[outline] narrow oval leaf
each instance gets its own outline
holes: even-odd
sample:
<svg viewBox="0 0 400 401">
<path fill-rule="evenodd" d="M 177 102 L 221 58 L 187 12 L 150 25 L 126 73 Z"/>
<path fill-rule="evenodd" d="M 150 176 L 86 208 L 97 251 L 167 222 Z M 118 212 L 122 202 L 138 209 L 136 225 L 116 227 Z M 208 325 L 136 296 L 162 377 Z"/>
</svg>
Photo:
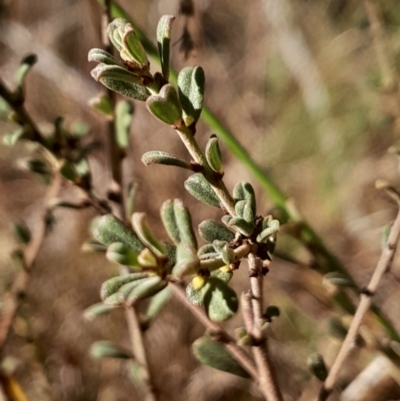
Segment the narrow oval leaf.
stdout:
<svg viewBox="0 0 400 401">
<path fill-rule="evenodd" d="M 123 243 L 134 251 L 138 253 L 143 249 L 144 249 L 144 245 L 140 241 L 136 235 L 127 227 L 121 221 L 111 214 L 108 214 L 95 219 L 92 224 L 91 229 L 93 237 L 101 243 L 107 246 L 111 245 L 112 243 L 119 242 Z"/>
<path fill-rule="evenodd" d="M 138 262 L 138 254 L 129 247 L 123 243 L 119 242 L 112 244 L 108 246 L 106 253 L 106 257 L 109 261 L 125 266 L 129 266 L 134 267 L 139 269 L 141 268 Z"/>
<path fill-rule="evenodd" d="M 89 62 L 93 62 L 102 63 L 108 65 L 117 65 L 123 67 L 123 65 L 115 58 L 109 53 L 106 51 L 102 49 L 96 48 L 94 48 L 89 51 L 88 56 L 88 60 Z"/>
<path fill-rule="evenodd" d="M 236 202 L 242 200 L 246 200 L 250 201 L 251 207 L 253 211 L 254 215 L 256 215 L 256 199 L 255 195 L 254 190 L 251 184 L 247 182 L 240 182 L 234 187 L 233 192 L 233 197 Z"/>
<path fill-rule="evenodd" d="M 129 351 L 109 341 L 98 341 L 91 345 L 90 354 L 94 359 L 112 358 L 123 359 L 128 359 L 132 357 Z"/>
<path fill-rule="evenodd" d="M 205 220 L 199 224 L 198 229 L 200 236 L 206 241 L 211 243 L 215 240 L 230 242 L 235 238 L 235 234 L 223 225 L 215 220 Z"/>
<path fill-rule="evenodd" d="M 208 205 L 220 208 L 220 201 L 219 199 L 213 190 L 211 186 L 204 176 L 200 173 L 195 173 L 186 180 L 184 184 L 186 190 L 194 197 L 198 200 Z"/>
<path fill-rule="evenodd" d="M 253 233 L 254 227 L 254 226 L 250 224 L 243 219 L 238 217 L 234 217 L 229 220 L 229 226 L 233 228 L 238 232 L 244 236 L 249 237 Z"/>
<path fill-rule="evenodd" d="M 148 278 L 142 282 L 130 292 L 126 299 L 127 305 L 133 305 L 140 300 L 150 297 L 156 294 L 167 286 L 167 282 L 163 280 L 158 276 Z"/>
<path fill-rule="evenodd" d="M 167 200 L 162 204 L 160 212 L 161 218 L 165 228 L 169 236 L 177 246 L 181 241 L 180 235 L 178 227 L 176 220 L 175 211 L 175 204 L 173 200 Z"/>
<path fill-rule="evenodd" d="M 219 147 L 218 138 L 213 134 L 206 145 L 205 154 L 207 161 L 212 170 L 218 173 L 223 173 L 223 166 L 222 161 L 221 152 Z"/>
<path fill-rule="evenodd" d="M 206 309 L 207 314 L 210 320 L 218 322 L 226 320 L 234 316 L 238 309 L 238 300 L 235 291 L 222 281 L 215 277 L 212 277 L 208 280 L 211 286 L 210 290 L 206 294 L 204 300 L 204 305 Z"/>
<path fill-rule="evenodd" d="M 170 84 L 165 84 L 157 95 L 152 95 L 146 100 L 146 105 L 151 114 L 161 121 L 167 124 L 172 125 L 179 126 L 181 121 L 182 115 L 182 111 L 181 106 L 176 89 Z"/>
<path fill-rule="evenodd" d="M 133 273 L 125 275 L 114 277 L 108 280 L 102 284 L 100 291 L 100 296 L 103 301 L 110 296 L 114 294 L 124 285 L 131 282 L 149 277 L 150 273 Z"/>
<path fill-rule="evenodd" d="M 172 270 L 173 275 L 179 278 L 182 278 L 187 275 L 197 273 L 199 266 L 199 259 L 197 255 L 196 249 L 195 249 L 189 244 L 185 242 L 182 242 L 177 245 L 176 262 Z"/>
<path fill-rule="evenodd" d="M 141 83 L 141 78 L 118 66 L 109 66 L 102 64 L 93 69 L 91 73 L 94 79 L 102 83 L 106 87 L 111 90 L 121 94 L 127 97 L 142 101 L 144 101 L 150 96 L 150 92 Z"/>
<path fill-rule="evenodd" d="M 118 51 L 120 51 L 123 49 L 122 38 L 120 32 L 119 34 L 119 29 L 121 28 L 123 29 L 126 24 L 130 24 L 125 19 L 121 18 L 117 18 L 110 22 L 110 23 L 107 28 L 107 33 L 111 42 Z"/>
<path fill-rule="evenodd" d="M 157 30 L 157 44 L 162 70 L 162 75 L 167 82 L 169 78 L 170 49 L 171 31 L 172 24 L 175 18 L 174 16 L 170 15 L 165 15 L 160 18 L 158 23 Z"/>
<path fill-rule="evenodd" d="M 84 318 L 90 321 L 92 321 L 96 318 L 107 314 L 116 308 L 115 306 L 107 305 L 103 303 L 97 303 L 92 305 L 85 310 L 83 314 Z"/>
<path fill-rule="evenodd" d="M 111 118 L 113 115 L 113 107 L 110 100 L 108 96 L 104 94 L 101 94 L 95 97 L 94 97 L 89 100 L 89 104 L 93 109 L 102 114 L 106 116 Z"/>
<path fill-rule="evenodd" d="M 150 321 L 156 318 L 166 304 L 169 300 L 171 296 L 171 291 L 169 287 L 165 287 L 165 288 L 152 297 L 149 303 L 146 311 L 145 316 L 146 321 Z"/>
<path fill-rule="evenodd" d="M 129 142 L 129 138 L 130 130 L 134 112 L 134 108 L 133 103 L 129 101 L 124 100 L 118 102 L 115 108 L 115 128 L 116 142 L 119 148 L 124 149 L 128 148 Z"/>
<path fill-rule="evenodd" d="M 193 344 L 193 350 L 196 357 L 202 364 L 207 365 L 216 369 L 223 371 L 245 378 L 250 378 L 249 374 L 229 352 L 224 344 L 213 341 L 208 337 L 204 336 L 196 340 Z"/>
<path fill-rule="evenodd" d="M 180 199 L 174 199 L 174 213 L 178 230 L 179 230 L 179 235 L 181 242 L 187 244 L 195 250 L 197 249 L 197 240 L 193 229 L 190 212 L 184 205 Z"/>
<path fill-rule="evenodd" d="M 148 68 L 149 64 L 148 58 L 143 46 L 135 31 L 133 27 L 127 20 L 123 27 L 117 28 L 121 36 L 121 38 L 123 49 L 120 53 L 121 57 L 126 61 L 131 62 L 138 65 L 140 69 Z"/>
<path fill-rule="evenodd" d="M 261 232 L 257 237 L 257 242 L 262 242 L 268 239 L 271 235 L 275 235 L 279 230 L 280 226 L 280 224 L 278 220 L 274 219 L 274 220 L 269 221 L 266 227 Z"/>
<path fill-rule="evenodd" d="M 225 241 L 214 240 L 213 243 L 214 248 L 216 252 L 220 255 L 225 264 L 229 264 L 234 262 L 235 260 L 235 255 L 233 249 L 230 248 L 228 243 Z"/>
<path fill-rule="evenodd" d="M 187 127 L 195 124 L 199 118 L 202 110 L 203 105 L 205 81 L 205 77 L 203 69 L 200 67 L 185 67 L 179 72 L 178 79 L 179 97 L 183 111 L 183 119 Z"/>
<path fill-rule="evenodd" d="M 150 151 L 143 154 L 141 159 L 143 163 L 147 166 L 151 164 L 157 164 L 173 166 L 181 167 L 189 170 L 193 170 L 192 166 L 191 164 L 172 155 L 166 152 L 160 151 Z"/>
<path fill-rule="evenodd" d="M 156 256 L 161 258 L 165 256 L 166 252 L 165 245 L 158 240 L 153 233 L 148 225 L 147 218 L 145 213 L 141 213 L 135 212 L 137 213 L 133 213 L 131 221 L 132 221 L 132 225 L 135 232 L 138 236 L 141 242 L 147 246 Z"/>
</svg>

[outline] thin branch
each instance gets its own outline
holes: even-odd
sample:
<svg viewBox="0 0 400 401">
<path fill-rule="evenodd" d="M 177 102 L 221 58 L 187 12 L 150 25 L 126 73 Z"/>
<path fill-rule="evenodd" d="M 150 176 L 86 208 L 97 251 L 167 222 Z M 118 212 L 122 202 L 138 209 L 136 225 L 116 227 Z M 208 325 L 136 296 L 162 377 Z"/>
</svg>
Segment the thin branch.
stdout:
<svg viewBox="0 0 400 401">
<path fill-rule="evenodd" d="M 24 106 L 24 99 L 14 93 L 8 89 L 4 82 L 0 79 L 0 97 L 4 98 L 9 105 L 17 116 L 19 121 L 18 121 L 21 126 L 27 126 L 32 134 L 32 140 L 39 143 L 44 147 L 47 148 L 48 146 L 36 125 L 26 110 Z"/>
<path fill-rule="evenodd" d="M 142 388 L 144 395 L 143 401 L 156 401 L 154 390 L 149 372 L 149 368 L 147 359 L 146 352 L 139 320 L 135 308 L 126 306 L 125 310 L 125 314 L 128 325 L 130 335 L 130 339 L 132 348 L 134 355 L 135 362 L 137 362 L 140 368 L 140 373 Z"/>
<path fill-rule="evenodd" d="M 11 326 L 17 313 L 21 297 L 21 296 L 26 290 L 29 279 L 29 276 L 46 235 L 47 229 L 47 223 L 48 215 L 52 208 L 51 202 L 58 194 L 60 190 L 62 181 L 60 174 L 55 174 L 52 183 L 48 189 L 44 201 L 44 208 L 41 214 L 42 214 L 40 224 L 36 232 L 31 241 L 28 245 L 24 253 L 24 268 L 18 274 L 14 282 L 10 291 L 4 296 L 2 301 L 3 305 L 2 310 L 3 311 L 0 322 L 0 351 L 3 348 L 5 343 Z"/>
<path fill-rule="evenodd" d="M 325 401 L 329 396 L 333 390 L 338 375 L 345 361 L 355 346 L 358 333 L 361 325 L 365 316 L 372 304 L 372 299 L 378 287 L 383 276 L 390 268 L 397 246 L 400 236 L 400 208 L 392 226 L 386 246 L 383 250 L 374 272 L 368 285 L 361 295 L 360 302 L 343 343 L 317 398 L 318 401 Z"/>
<path fill-rule="evenodd" d="M 251 304 L 245 309 L 253 311 L 253 325 L 249 334 L 252 336 L 254 343 L 252 350 L 259 375 L 259 385 L 263 393 L 268 401 L 283 401 L 283 399 L 269 355 L 268 342 L 262 330 L 263 318 L 263 280 L 262 263 L 261 259 L 256 256 L 252 252 L 248 256 L 250 283 Z M 250 324 L 248 324 L 250 329 Z"/>
<path fill-rule="evenodd" d="M 220 338 L 225 345 L 227 349 L 232 355 L 250 375 L 256 382 L 259 379 L 257 370 L 247 353 L 236 342 L 236 341 L 217 324 L 209 320 L 203 309 L 190 303 L 186 296 L 185 292 L 179 284 L 174 282 L 169 282 L 170 287 L 175 296 L 185 307 L 189 309 L 199 322 L 206 328 L 214 334 L 216 338 Z"/>
</svg>

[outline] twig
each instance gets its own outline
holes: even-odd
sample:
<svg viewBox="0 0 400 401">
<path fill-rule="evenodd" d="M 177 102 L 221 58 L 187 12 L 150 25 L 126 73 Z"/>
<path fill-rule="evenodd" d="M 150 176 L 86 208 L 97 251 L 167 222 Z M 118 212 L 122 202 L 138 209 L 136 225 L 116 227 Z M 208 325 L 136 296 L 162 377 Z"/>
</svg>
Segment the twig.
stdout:
<svg viewBox="0 0 400 401">
<path fill-rule="evenodd" d="M 322 401 L 326 400 L 333 390 L 335 382 L 343 364 L 353 349 L 355 345 L 358 332 L 365 316 L 372 304 L 372 298 L 376 291 L 383 276 L 389 269 L 396 250 L 400 235 L 400 208 L 392 226 L 386 246 L 383 250 L 371 279 L 367 287 L 362 292 L 359 304 L 347 334 L 336 358 L 324 383 L 319 393 L 317 400 Z"/>
<path fill-rule="evenodd" d="M 9 331 L 17 312 L 19 305 L 21 295 L 25 292 L 28 284 L 29 276 L 46 235 L 48 214 L 52 208 L 51 204 L 51 200 L 57 196 L 61 187 L 61 176 L 58 174 L 54 174 L 53 181 L 48 190 L 44 200 L 44 207 L 40 224 L 36 232 L 24 253 L 24 268 L 18 274 L 14 282 L 10 291 L 3 298 L 2 314 L 0 322 L 0 351 L 4 347 Z"/>
<path fill-rule="evenodd" d="M 125 314 L 128 325 L 130 335 L 130 339 L 132 348 L 134 355 L 135 362 L 137 362 L 140 368 L 140 375 L 143 387 L 144 396 L 143 401 L 156 401 L 156 399 L 151 381 L 144 343 L 139 321 L 135 308 L 126 306 L 125 310 Z"/>
<path fill-rule="evenodd" d="M 251 302 L 248 306 L 244 308 L 248 313 L 252 313 L 252 328 L 249 317 L 247 320 L 247 329 L 252 337 L 254 343 L 252 349 L 259 376 L 259 384 L 268 401 L 283 401 L 282 395 L 276 379 L 274 370 L 270 359 L 267 339 L 263 333 L 262 329 L 263 319 L 263 281 L 262 260 L 251 252 L 248 256 L 250 283 L 251 288 L 250 292 L 251 298 Z M 246 300 L 245 296 L 243 299 Z"/>
<path fill-rule="evenodd" d="M 232 355 L 250 375 L 257 382 L 259 378 L 257 370 L 247 353 L 236 343 L 236 341 L 217 324 L 209 320 L 203 309 L 190 303 L 186 296 L 185 292 L 179 284 L 174 282 L 169 282 L 169 285 L 177 299 L 187 308 L 188 308 L 200 323 L 224 343 L 227 349 Z"/>
<path fill-rule="evenodd" d="M 291 208 L 287 201 L 287 196 L 266 173 L 250 156 L 248 152 L 234 136 L 232 132 L 225 126 L 209 108 L 205 105 L 202 111 L 201 118 L 218 136 L 238 159 L 251 173 L 264 189 L 268 195 L 271 201 L 281 208 L 287 218 L 288 217 L 299 226 L 299 235 L 295 237 L 301 241 L 305 247 L 307 247 L 316 260 L 322 262 L 317 265 L 322 273 L 333 272 L 340 272 L 348 279 L 355 283 L 353 279 L 339 259 L 331 252 L 315 230 L 298 212 L 293 213 Z M 132 23 L 147 53 L 158 60 L 158 50 L 151 40 L 146 36 L 138 25 L 123 8 L 119 5 L 117 1 L 112 0 L 113 7 L 112 9 L 113 17 L 123 17 Z M 390 321 L 376 308 L 372 308 L 373 312 L 392 340 L 399 341 L 400 337 Z M 346 311 L 349 313 L 354 313 L 354 306 L 349 296 L 345 293 L 341 291 L 340 296 L 335 297 L 335 301 Z M 175 71 L 171 69 L 170 75 L 172 81 L 176 80 L 177 75 Z"/>
<path fill-rule="evenodd" d="M 24 106 L 24 99 L 14 93 L 8 89 L 4 82 L 0 79 L 0 97 L 4 98 L 9 105 L 13 110 L 17 116 L 19 120 L 20 125 L 29 127 L 30 131 L 32 135 L 32 139 L 36 142 L 40 143 L 43 147 L 47 148 L 47 144 L 36 125 L 26 110 Z"/>
</svg>

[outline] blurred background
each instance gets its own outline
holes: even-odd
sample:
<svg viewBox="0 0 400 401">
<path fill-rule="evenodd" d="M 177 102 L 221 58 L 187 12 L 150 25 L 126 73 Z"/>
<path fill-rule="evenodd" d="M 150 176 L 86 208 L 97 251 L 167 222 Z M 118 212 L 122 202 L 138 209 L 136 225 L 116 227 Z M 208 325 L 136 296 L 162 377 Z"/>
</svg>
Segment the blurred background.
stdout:
<svg viewBox="0 0 400 401">
<path fill-rule="evenodd" d="M 287 195 L 362 286 L 367 284 L 380 253 L 383 227 L 395 217 L 396 209 L 375 187 L 375 181 L 381 177 L 396 186 L 400 183 L 396 156 L 387 151 L 398 143 L 400 131 L 400 100 L 396 85 L 400 64 L 400 3 L 396 0 L 374 1 L 382 29 L 374 36 L 364 3 L 356 0 L 270 0 L 245 2 L 237 0 L 195 0 L 195 16 L 180 15 L 181 1 L 125 0 L 119 1 L 154 43 L 158 19 L 164 14 L 174 14 L 172 64 L 176 71 L 187 65 L 202 65 L 206 74 L 206 103 L 265 171 Z M 88 225 L 96 211 L 57 209 L 51 234 L 46 237 L 31 274 L 26 295 L 12 327 L 2 355 L 3 369 L 13 373 L 29 400 L 102 401 L 139 400 L 124 362 L 92 360 L 87 352 L 94 341 L 108 339 L 129 347 L 126 323 L 120 311 L 88 323 L 82 316 L 84 309 L 98 301 L 100 283 L 117 272 L 116 267 L 107 263 L 102 255 L 81 252 L 81 246 L 88 237 Z M 66 128 L 86 124 L 90 138 L 101 142 L 90 158 L 96 191 L 104 197 L 110 181 L 110 169 L 107 157 L 107 121 L 88 106 L 88 101 L 103 90 L 91 77 L 87 54 L 92 47 L 101 47 L 101 8 L 95 0 L 1 0 L 0 5 L 0 76 L 11 87 L 20 59 L 28 53 L 35 52 L 39 58 L 28 79 L 26 107 L 41 129 L 51 131 L 56 118 L 63 115 Z M 320 386 L 306 368 L 308 354 L 321 351 L 328 365 L 333 361 L 341 341 L 332 329 L 332 319 L 346 323 L 348 317 L 335 307 L 321 275 L 308 267 L 313 259 L 295 241 L 279 237 L 279 250 L 294 256 L 300 263 L 275 260 L 266 279 L 266 303 L 280 306 L 281 315 L 270 328 L 270 342 L 278 376 L 287 400 L 309 400 Z M 151 370 L 161 400 L 260 400 L 258 390 L 246 381 L 201 365 L 192 356 L 190 345 L 204 330 L 173 298 L 145 334 Z M 162 150 L 186 157 L 185 151 L 173 131 L 150 116 L 142 103 L 136 101 L 129 154 L 124 166 L 125 179 L 139 184 L 137 209 L 148 213 L 153 229 L 159 228 L 159 207 L 166 198 L 180 197 L 193 213 L 195 225 L 205 218 L 220 218 L 218 212 L 196 202 L 182 188 L 188 173 L 174 168 L 144 167 L 139 159 L 146 150 Z M 40 219 L 46 187 L 31 173 L 20 169 L 20 161 L 32 151 L 25 143 L 12 147 L 0 146 L 0 293 L 6 294 L 18 272 L 9 257 L 16 244 L 11 228 L 14 221 L 25 221 L 34 234 Z M 369 346 L 359 347 L 340 375 L 338 387 L 342 400 L 386 400 L 399 398 L 399 373 Z M 391 271 L 385 277 L 375 300 L 400 331 L 400 267 L 396 259 Z M 240 180 L 251 181 L 257 192 L 259 213 L 266 214 L 274 205 L 252 175 L 222 146 L 227 186 L 231 189 Z M 361 390 L 350 392 L 356 377 L 368 367 L 384 375 L 386 395 L 372 389 L 366 399 Z M 239 293 L 249 287 L 244 268 L 234 275 L 233 286 Z M 198 124 L 198 140 L 203 146 L 212 132 L 204 123 Z M 63 187 L 61 196 L 72 200 L 76 195 L 69 185 Z M 240 314 L 225 325 L 229 331 L 241 324 Z M 1 136 L 13 129 L 13 124 L 0 122 Z"/>
</svg>

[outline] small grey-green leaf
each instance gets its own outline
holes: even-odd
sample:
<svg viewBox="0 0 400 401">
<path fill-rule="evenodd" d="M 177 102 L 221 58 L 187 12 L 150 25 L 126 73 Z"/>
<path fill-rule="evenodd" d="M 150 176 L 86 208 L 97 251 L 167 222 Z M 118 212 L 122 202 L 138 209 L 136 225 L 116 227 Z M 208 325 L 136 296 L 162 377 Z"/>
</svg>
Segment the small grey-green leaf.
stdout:
<svg viewBox="0 0 400 401">
<path fill-rule="evenodd" d="M 266 228 L 262 230 L 260 234 L 258 234 L 257 238 L 257 242 L 262 242 L 272 235 L 276 234 L 279 230 L 280 226 L 280 224 L 278 220 L 274 219 L 269 222 Z"/>
<path fill-rule="evenodd" d="M 210 138 L 206 146 L 205 153 L 206 159 L 212 170 L 218 173 L 223 173 L 223 167 L 221 153 L 219 146 L 218 139 L 214 133 Z"/>
<path fill-rule="evenodd" d="M 235 256 L 234 251 L 230 248 L 228 243 L 225 241 L 213 240 L 213 245 L 215 250 L 221 257 L 224 262 L 224 263 L 229 264 L 234 262 L 235 260 Z"/>
<path fill-rule="evenodd" d="M 121 51 L 123 47 L 121 34 L 120 34 L 119 30 L 124 28 L 126 24 L 130 24 L 125 19 L 121 18 L 117 18 L 112 21 L 109 24 L 107 28 L 107 33 L 111 42 L 118 51 Z"/>
<path fill-rule="evenodd" d="M 145 101 L 150 96 L 150 92 L 142 85 L 142 81 L 140 77 L 121 67 L 115 65 L 111 66 L 110 65 L 100 64 L 91 71 L 91 74 L 94 79 L 100 82 L 106 87 L 111 90 L 121 94 L 127 97 L 142 101 Z"/>
<path fill-rule="evenodd" d="M 138 301 L 152 296 L 156 294 L 167 286 L 167 282 L 163 280 L 158 276 L 154 276 L 148 278 L 142 282 L 132 290 L 129 294 L 126 299 L 126 303 L 129 305 L 133 305 Z"/>
<path fill-rule="evenodd" d="M 179 99 L 180 99 L 183 111 L 183 119 L 186 125 L 189 126 L 196 123 L 200 116 L 202 110 L 203 104 L 205 81 L 205 77 L 203 69 L 197 66 L 198 67 L 184 67 L 179 73 L 178 77 Z"/>
<path fill-rule="evenodd" d="M 170 84 L 165 84 L 157 95 L 152 95 L 146 100 L 146 105 L 151 114 L 161 121 L 167 124 L 172 125 L 180 125 L 181 120 L 182 116 L 182 110 L 181 106 L 176 89 Z"/>
<path fill-rule="evenodd" d="M 235 217 L 229 220 L 229 226 L 233 228 L 238 232 L 243 235 L 248 237 L 249 236 L 253 233 L 254 227 L 247 222 L 243 219 L 238 217 Z"/>
<path fill-rule="evenodd" d="M 179 235 L 181 242 L 187 244 L 191 247 L 196 250 L 197 248 L 197 240 L 193 230 L 190 212 L 184 205 L 180 199 L 174 199 L 174 212 L 177 226 L 179 231 Z"/>
<path fill-rule="evenodd" d="M 328 375 L 328 371 L 322 356 L 318 353 L 313 353 L 308 357 L 307 361 L 307 365 L 311 373 L 316 377 L 322 382 L 324 382 Z"/>
<path fill-rule="evenodd" d="M 133 117 L 134 109 L 133 103 L 129 101 L 123 100 L 117 103 L 115 110 L 115 128 L 116 142 L 119 148 L 124 149 L 128 147 L 129 143 L 129 139 L 130 129 Z"/>
<path fill-rule="evenodd" d="M 108 96 L 104 94 L 101 94 L 95 97 L 94 97 L 89 100 L 89 105 L 95 110 L 104 115 L 108 117 L 112 117 L 113 115 L 113 107 L 110 100 Z"/>
<path fill-rule="evenodd" d="M 110 296 L 114 294 L 124 285 L 131 282 L 138 280 L 144 279 L 149 277 L 149 273 L 133 273 L 121 276 L 114 277 L 104 282 L 101 287 L 100 292 L 100 296 L 103 301 Z"/>
<path fill-rule="evenodd" d="M 119 264 L 119 265 L 135 267 L 139 269 L 141 268 L 137 260 L 138 253 L 134 251 L 123 243 L 122 242 L 113 243 L 107 247 L 106 258 L 110 261 Z"/>
<path fill-rule="evenodd" d="M 145 317 L 147 321 L 155 319 L 162 309 L 166 304 L 170 298 L 171 296 L 171 290 L 168 288 L 170 287 L 166 287 L 160 291 L 155 295 L 150 300 L 146 310 Z"/>
<path fill-rule="evenodd" d="M 135 212 L 137 213 L 133 213 L 131 221 L 132 221 L 132 225 L 135 232 L 138 236 L 141 242 L 147 246 L 155 255 L 162 258 L 166 255 L 166 250 L 164 244 L 159 241 L 151 230 L 148 224 L 146 215 L 145 213 L 141 213 Z"/>
<path fill-rule="evenodd" d="M 170 49 L 171 31 L 172 24 L 175 18 L 174 16 L 170 15 L 165 15 L 160 18 L 157 28 L 157 43 L 161 64 L 163 76 L 167 82 L 169 78 Z"/>
<path fill-rule="evenodd" d="M 205 259 L 214 258 L 219 256 L 219 253 L 216 252 L 213 245 L 211 244 L 207 244 L 202 246 L 198 249 L 198 255 L 200 259 Z"/>
<path fill-rule="evenodd" d="M 215 240 L 217 240 L 229 242 L 233 240 L 235 236 L 235 234 L 223 225 L 215 220 L 205 220 L 199 224 L 198 229 L 200 236 L 206 241 L 211 243 Z"/>
<path fill-rule="evenodd" d="M 219 199 L 213 190 L 210 184 L 206 179 L 201 173 L 195 173 L 186 180 L 184 184 L 186 190 L 194 197 L 198 200 L 208 205 L 220 208 L 220 201 Z"/>
<path fill-rule="evenodd" d="M 209 337 L 204 336 L 196 340 L 193 344 L 193 350 L 196 357 L 202 364 L 207 365 L 216 369 L 223 371 L 245 378 L 250 378 L 249 374 L 229 352 L 224 344 L 212 341 Z"/>
<path fill-rule="evenodd" d="M 162 204 L 160 212 L 162 221 L 167 232 L 169 236 L 177 246 L 181 240 L 179 230 L 176 219 L 175 212 L 175 202 L 172 200 L 167 200 Z"/>
<path fill-rule="evenodd" d="M 108 65 L 117 65 L 123 67 L 123 65 L 115 58 L 109 53 L 106 51 L 102 49 L 96 48 L 94 48 L 89 51 L 88 56 L 88 60 L 89 62 L 93 62 L 102 63 Z"/>
<path fill-rule="evenodd" d="M 117 306 L 106 305 L 103 303 L 97 303 L 92 305 L 86 309 L 85 310 L 83 314 L 84 318 L 90 321 L 91 321 L 100 316 L 106 315 L 107 314 L 111 311 L 117 308 L 115 307 Z"/>
<path fill-rule="evenodd" d="M 144 249 L 144 245 L 140 241 L 138 237 L 126 226 L 121 221 L 111 214 L 107 214 L 98 218 L 95 218 L 91 226 L 92 236 L 101 243 L 108 246 L 116 242 L 121 242 L 137 253 Z"/>
<path fill-rule="evenodd" d="M 160 151 L 150 151 L 143 154 L 141 159 L 143 163 L 147 166 L 151 164 L 157 164 L 173 166 L 181 167 L 189 170 L 193 170 L 193 169 L 191 164 L 172 155 L 166 152 Z"/>
<path fill-rule="evenodd" d="M 197 255 L 196 249 L 188 243 L 183 241 L 177 245 L 176 262 L 175 266 L 174 266 L 172 271 L 173 275 L 179 278 L 183 278 L 185 276 L 189 274 L 194 274 L 198 271 L 199 267 L 199 259 Z"/>
<path fill-rule="evenodd" d="M 96 359 L 108 358 L 127 359 L 131 358 L 130 352 L 123 348 L 109 341 L 98 341 L 91 345 L 90 354 L 91 356 Z"/>
<path fill-rule="evenodd" d="M 256 199 L 255 195 L 254 190 L 251 184 L 247 182 L 240 182 L 234 187 L 233 192 L 233 197 L 236 202 L 242 200 L 249 200 L 251 203 L 251 205 L 254 215 L 256 214 Z"/>
<path fill-rule="evenodd" d="M 120 53 L 121 57 L 126 61 L 131 62 L 138 65 L 140 69 L 148 68 L 149 64 L 148 58 L 143 46 L 137 34 L 133 27 L 128 21 L 122 26 L 117 28 L 121 37 L 121 41 L 123 49 Z"/>
<path fill-rule="evenodd" d="M 235 291 L 231 288 L 224 282 L 215 277 L 210 277 L 209 281 L 211 288 L 206 294 L 204 299 L 204 303 L 208 317 L 213 321 L 217 322 L 226 320 L 234 316 L 238 309 L 238 300 Z"/>
</svg>

